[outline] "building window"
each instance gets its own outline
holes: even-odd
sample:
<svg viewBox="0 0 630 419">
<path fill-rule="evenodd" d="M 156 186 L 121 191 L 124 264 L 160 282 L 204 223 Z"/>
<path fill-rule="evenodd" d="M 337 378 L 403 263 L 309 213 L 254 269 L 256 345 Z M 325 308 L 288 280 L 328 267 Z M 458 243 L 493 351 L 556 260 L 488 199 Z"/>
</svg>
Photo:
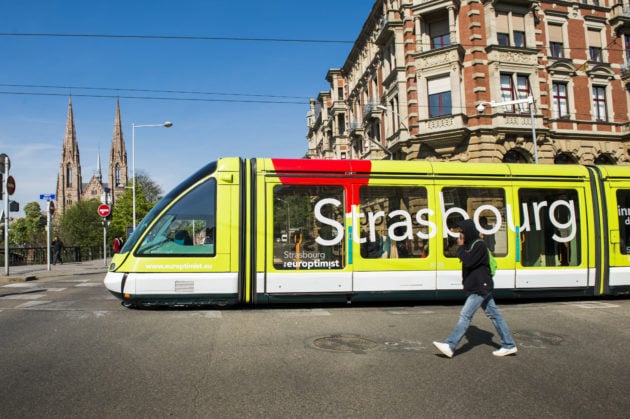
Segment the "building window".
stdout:
<svg viewBox="0 0 630 419">
<path fill-rule="evenodd" d="M 497 33 L 497 35 L 498 45 L 503 46 L 510 46 L 509 39 L 509 34 L 507 33 Z"/>
<path fill-rule="evenodd" d="M 525 32 L 523 31 L 515 31 L 513 32 L 514 42 L 514 46 L 520 48 L 524 48 L 525 46 Z"/>
<path fill-rule="evenodd" d="M 524 17 L 525 16 L 506 12 L 498 12 L 496 21 L 497 29 L 497 41 L 500 46 L 511 46 L 519 48 L 523 48 L 526 47 L 525 25 L 524 21 Z"/>
<path fill-rule="evenodd" d="M 601 86 L 593 86 L 592 90 L 593 94 L 593 113 L 595 120 L 600 121 L 607 121 L 606 96 L 605 87 Z"/>
<path fill-rule="evenodd" d="M 429 23 L 429 31 L 431 42 L 431 49 L 437 49 L 446 47 L 451 45 L 449 28 L 448 19 L 443 19 L 445 20 L 436 21 Z"/>
<path fill-rule="evenodd" d="M 508 101 L 525 99 L 529 96 L 531 91 L 528 76 L 508 73 L 502 73 L 500 77 L 501 85 L 501 97 L 503 102 Z M 505 112 L 527 112 L 528 110 L 527 104 L 514 105 L 508 105 L 504 107 Z"/>
<path fill-rule="evenodd" d="M 593 30 L 589 29 L 588 32 L 589 52 L 590 60 L 596 62 L 602 62 L 603 60 L 602 55 L 601 34 L 599 30 Z"/>
<path fill-rule="evenodd" d="M 552 86 L 553 102 L 553 117 L 557 119 L 558 118 L 566 118 L 569 116 L 568 107 L 567 84 L 562 82 L 553 82 Z"/>
<path fill-rule="evenodd" d="M 563 44 L 562 25 L 549 25 L 549 53 L 551 57 L 557 58 L 561 58 L 564 56 L 563 51 L 564 46 Z"/>
<path fill-rule="evenodd" d="M 626 63 L 626 65 L 627 67 L 630 63 L 630 34 L 624 34 L 625 55 Z"/>
<path fill-rule="evenodd" d="M 340 101 L 344 100 L 344 88 L 342 87 L 338 87 L 337 90 L 337 96 L 338 96 L 337 100 Z"/>
<path fill-rule="evenodd" d="M 433 79 L 428 81 L 429 117 L 433 118 L 452 114 L 451 92 L 450 87 L 450 77 L 441 77 L 443 78 Z"/>
<path fill-rule="evenodd" d="M 339 114 L 337 118 L 338 132 L 339 135 L 344 135 L 345 133 L 346 124 L 345 121 L 345 114 Z"/>
</svg>

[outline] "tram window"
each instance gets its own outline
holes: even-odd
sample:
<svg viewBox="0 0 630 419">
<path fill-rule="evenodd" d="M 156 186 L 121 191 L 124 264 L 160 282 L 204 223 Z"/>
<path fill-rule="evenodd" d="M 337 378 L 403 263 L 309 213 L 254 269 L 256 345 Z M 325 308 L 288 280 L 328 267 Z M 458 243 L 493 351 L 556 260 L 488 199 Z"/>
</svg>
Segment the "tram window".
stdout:
<svg viewBox="0 0 630 419">
<path fill-rule="evenodd" d="M 344 234 L 345 230 L 344 215 L 344 188 L 339 186 L 322 186 L 284 185 L 275 187 L 273 191 L 273 264 L 276 269 L 291 270 L 343 269 L 345 259 Z"/>
<path fill-rule="evenodd" d="M 423 258 L 428 256 L 428 241 L 429 235 L 426 209 L 428 208 L 427 193 L 426 189 L 421 187 L 382 187 L 366 186 L 360 188 L 360 236 L 365 242 L 361 244 L 361 257 L 366 258 L 382 258 L 386 259 L 405 258 Z"/>
<path fill-rule="evenodd" d="M 577 191 L 573 190 L 547 189 L 520 189 L 519 194 L 521 263 L 525 266 L 578 266 L 581 262 L 581 245 L 579 201 Z"/>
<path fill-rule="evenodd" d="M 444 214 L 442 214 L 446 228 L 443 248 L 445 257 L 456 257 L 457 243 L 459 232 L 458 223 L 464 219 L 473 219 L 485 242 L 495 256 L 507 256 L 507 244 L 505 191 L 500 188 L 472 188 L 456 187 L 442 189 L 441 198 Z"/>
<path fill-rule="evenodd" d="M 617 190 L 616 197 L 617 195 L 617 209 L 619 225 L 620 243 L 620 250 L 622 254 L 630 254 L 630 190 Z"/>
<path fill-rule="evenodd" d="M 146 234 L 138 250 L 136 255 L 159 256 L 173 256 L 190 255 L 215 256 L 216 204 L 216 183 L 215 179 L 210 179 L 189 192 L 178 201 L 161 216 Z"/>
</svg>

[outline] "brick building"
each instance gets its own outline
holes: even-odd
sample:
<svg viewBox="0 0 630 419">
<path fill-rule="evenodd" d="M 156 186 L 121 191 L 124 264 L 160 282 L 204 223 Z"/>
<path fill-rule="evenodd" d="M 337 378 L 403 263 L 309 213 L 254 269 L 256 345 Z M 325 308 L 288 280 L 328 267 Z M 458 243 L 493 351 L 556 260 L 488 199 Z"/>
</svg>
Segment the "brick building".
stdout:
<svg viewBox="0 0 630 419">
<path fill-rule="evenodd" d="M 605 0 L 559 1 L 490 0 L 377 0 L 342 67 L 329 70 L 326 78 L 331 88 L 311 100 L 308 116 L 308 158 L 431 160 L 494 162 L 521 162 L 603 164 L 630 164 L 630 116 L 628 91 L 630 86 L 630 5 L 628 1 Z M 533 111 L 529 109 L 528 97 L 533 99 Z"/>
</svg>

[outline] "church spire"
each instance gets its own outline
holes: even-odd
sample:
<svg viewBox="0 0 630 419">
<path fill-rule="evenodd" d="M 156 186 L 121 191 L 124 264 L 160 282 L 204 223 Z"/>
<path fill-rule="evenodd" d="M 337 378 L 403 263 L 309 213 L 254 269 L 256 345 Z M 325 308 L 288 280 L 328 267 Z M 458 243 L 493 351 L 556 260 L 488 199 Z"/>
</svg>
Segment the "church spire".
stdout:
<svg viewBox="0 0 630 419">
<path fill-rule="evenodd" d="M 68 107 L 68 111 L 64 139 L 62 149 L 61 161 L 57 183 L 57 206 L 61 213 L 68 207 L 69 207 L 80 200 L 82 191 L 82 181 L 81 174 L 80 155 L 76 135 L 72 103 L 72 99 L 70 96 Z"/>
<path fill-rule="evenodd" d="M 102 182 L 102 171 L 101 164 L 100 147 L 99 147 L 97 155 L 97 160 L 96 175 L 99 182 Z"/>
<path fill-rule="evenodd" d="M 110 152 L 109 161 L 109 187 L 114 201 L 124 193 L 128 180 L 128 173 L 127 156 L 123 134 L 120 110 L 120 103 L 117 99 L 113 136 Z"/>
</svg>

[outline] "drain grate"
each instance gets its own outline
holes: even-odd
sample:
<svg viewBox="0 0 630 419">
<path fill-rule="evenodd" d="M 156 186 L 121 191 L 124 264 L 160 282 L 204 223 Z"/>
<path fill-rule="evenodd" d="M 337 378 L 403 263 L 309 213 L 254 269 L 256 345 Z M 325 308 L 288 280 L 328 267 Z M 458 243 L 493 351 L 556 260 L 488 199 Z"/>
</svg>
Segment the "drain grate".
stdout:
<svg viewBox="0 0 630 419">
<path fill-rule="evenodd" d="M 319 337 L 312 340 L 312 344 L 315 348 L 329 351 L 349 353 L 364 353 L 369 350 L 376 348 L 378 343 L 357 335 L 345 334 L 338 334 L 324 337 Z"/>
</svg>

